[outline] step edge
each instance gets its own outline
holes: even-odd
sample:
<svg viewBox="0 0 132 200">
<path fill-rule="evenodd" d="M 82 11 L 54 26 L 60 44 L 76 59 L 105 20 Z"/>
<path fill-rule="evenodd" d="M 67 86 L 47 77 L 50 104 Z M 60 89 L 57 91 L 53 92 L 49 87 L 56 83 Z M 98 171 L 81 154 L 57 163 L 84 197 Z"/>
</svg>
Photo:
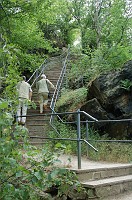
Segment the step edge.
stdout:
<svg viewBox="0 0 132 200">
<path fill-rule="evenodd" d="M 112 177 L 109 178 L 97 180 L 85 181 L 84 183 L 82 180 L 81 184 L 85 187 L 91 188 L 95 188 L 109 185 L 115 185 L 128 182 L 132 182 L 132 175 L 128 175 L 124 176 L 114 177 L 110 178 Z M 126 177 L 126 179 L 123 178 Z M 119 177 L 119 181 L 118 179 Z M 106 183 L 103 183 L 104 182 Z"/>
<path fill-rule="evenodd" d="M 89 172 L 94 172 L 95 170 L 98 171 L 105 170 L 105 171 L 109 170 L 113 170 L 116 169 L 114 170 L 121 168 L 119 169 L 127 168 L 131 168 L 132 166 L 132 164 L 120 164 L 117 166 L 113 166 L 107 167 L 109 166 L 105 167 L 107 166 L 101 167 L 92 168 L 86 169 L 73 169 L 71 170 L 77 174 L 81 174 Z"/>
</svg>

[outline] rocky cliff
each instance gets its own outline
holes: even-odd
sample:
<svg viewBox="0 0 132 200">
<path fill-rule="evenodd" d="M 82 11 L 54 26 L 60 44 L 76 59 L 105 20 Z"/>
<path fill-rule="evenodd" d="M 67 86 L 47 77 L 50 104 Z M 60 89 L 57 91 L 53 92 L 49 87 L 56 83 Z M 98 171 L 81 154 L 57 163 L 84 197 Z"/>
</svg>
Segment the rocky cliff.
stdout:
<svg viewBox="0 0 132 200">
<path fill-rule="evenodd" d="M 92 82 L 88 88 L 87 102 L 81 107 L 81 110 L 83 110 L 99 120 L 112 119 L 112 120 L 123 119 L 132 119 L 132 61 L 128 61 L 130 62 L 125 63 L 122 69 L 117 71 L 111 71 L 107 73 L 103 74 L 102 74 Z M 132 121 L 126 122 L 117 122 L 97 124 L 95 125 L 98 130 L 102 133 L 106 132 L 112 137 L 118 138 L 118 139 L 126 137 L 130 139 L 132 136 Z"/>
</svg>

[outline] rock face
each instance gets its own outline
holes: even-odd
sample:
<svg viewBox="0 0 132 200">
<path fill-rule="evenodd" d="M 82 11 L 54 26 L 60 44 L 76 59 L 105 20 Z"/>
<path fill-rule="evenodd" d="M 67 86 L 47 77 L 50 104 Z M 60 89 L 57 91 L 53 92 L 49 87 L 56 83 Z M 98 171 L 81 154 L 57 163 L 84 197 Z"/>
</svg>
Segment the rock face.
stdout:
<svg viewBox="0 0 132 200">
<path fill-rule="evenodd" d="M 87 102 L 81 108 L 81 110 L 83 110 L 99 120 L 104 120 L 109 119 L 113 120 L 122 119 L 132 119 L 132 61 L 128 61 L 123 67 L 122 70 L 116 71 L 112 71 L 101 75 L 95 80 L 92 83 L 88 90 Z M 132 136 L 132 121 L 126 122 L 115 122 L 99 123 L 95 125 L 96 128 L 100 130 L 101 133 L 107 132 L 111 137 L 117 138 L 119 139 L 124 137 L 131 138 Z"/>
</svg>

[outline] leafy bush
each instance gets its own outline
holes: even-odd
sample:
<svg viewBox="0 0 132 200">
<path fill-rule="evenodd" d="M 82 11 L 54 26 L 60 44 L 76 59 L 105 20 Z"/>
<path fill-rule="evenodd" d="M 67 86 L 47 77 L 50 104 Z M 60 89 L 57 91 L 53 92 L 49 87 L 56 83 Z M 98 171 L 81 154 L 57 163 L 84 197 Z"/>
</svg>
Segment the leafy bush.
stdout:
<svg viewBox="0 0 132 200">
<path fill-rule="evenodd" d="M 41 148 L 37 148 L 29 145 L 28 138 L 28 131 L 25 127 L 21 126 L 14 122 L 13 115 L 8 110 L 9 105 L 8 101 L 2 100 L 0 102 L 0 164 L 0 196 L 2 200 L 9 200 L 13 199 L 18 200 L 18 199 L 25 200 L 30 200 L 30 199 L 34 200 L 41 199 L 47 196 L 47 198 L 52 199 L 52 192 L 55 187 L 55 193 L 58 198 L 64 195 L 67 195 L 70 187 L 75 185 L 78 191 L 82 191 L 83 189 L 77 179 L 75 174 L 65 169 L 57 167 L 58 162 L 60 165 L 60 161 L 58 160 L 57 153 L 56 154 L 52 152 L 48 145 Z"/>
<path fill-rule="evenodd" d="M 61 110 L 61 107 L 64 113 L 64 110 L 69 111 L 67 110 L 72 111 L 77 110 L 79 106 L 80 103 L 80 105 L 83 104 L 85 102 L 87 95 L 87 90 L 84 86 L 83 88 L 81 88 L 74 90 L 63 90 L 62 94 L 59 100 L 57 101 L 56 108 L 57 109 Z"/>
<path fill-rule="evenodd" d="M 130 47 L 126 47 L 119 44 L 117 45 L 112 45 L 110 48 L 109 45 L 103 44 L 102 45 L 102 46 L 93 52 L 92 57 L 92 66 L 97 68 L 96 69 L 100 72 L 99 73 L 110 70 L 114 69 L 115 70 L 121 68 L 125 62 L 131 59 Z"/>
<path fill-rule="evenodd" d="M 74 58 L 74 55 L 72 59 L 71 57 L 71 61 L 69 65 L 70 65 L 70 70 L 68 74 L 67 75 L 68 80 L 68 84 L 70 88 L 73 88 L 72 86 L 74 82 L 74 90 L 76 88 L 82 87 L 83 86 L 81 85 L 86 86 L 88 82 L 94 78 L 94 77 L 98 75 L 98 71 L 96 67 L 91 65 L 92 64 L 91 61 L 90 56 L 86 55 L 85 55 L 81 54 L 83 55 L 78 55 L 78 56 Z M 80 80 L 82 80 L 82 84 L 81 82 Z"/>
</svg>

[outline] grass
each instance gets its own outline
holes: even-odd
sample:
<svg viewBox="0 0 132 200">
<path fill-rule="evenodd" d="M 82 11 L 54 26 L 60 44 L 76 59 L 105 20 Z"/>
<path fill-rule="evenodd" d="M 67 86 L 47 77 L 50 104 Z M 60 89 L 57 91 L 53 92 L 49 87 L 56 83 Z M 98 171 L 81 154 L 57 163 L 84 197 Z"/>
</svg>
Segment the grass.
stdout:
<svg viewBox="0 0 132 200">
<path fill-rule="evenodd" d="M 92 145 L 98 149 L 98 152 L 96 152 L 91 149 L 90 148 L 88 154 L 90 159 L 97 161 L 104 161 L 111 162 L 124 163 L 128 163 L 132 162 L 132 146 L 131 144 L 119 143 L 109 143 L 105 142 L 101 143 L 97 142 L 96 143 L 95 145 Z"/>
<path fill-rule="evenodd" d="M 57 102 L 56 105 L 56 107 L 57 111 L 59 107 L 59 111 L 62 107 L 64 113 L 65 107 L 66 109 L 66 110 L 70 111 L 74 111 L 78 109 L 79 103 L 80 105 L 82 104 L 86 101 L 87 93 L 87 89 L 84 87 L 74 90 L 64 91 L 63 92 L 60 98 Z"/>
<path fill-rule="evenodd" d="M 131 143 L 108 142 L 99 142 L 95 140 L 110 140 L 110 139 L 107 134 L 102 136 L 99 135 L 98 132 L 95 131 L 91 129 L 89 129 L 89 140 L 91 140 L 90 143 L 91 144 L 97 149 L 98 149 L 98 152 L 96 152 L 91 148 L 87 146 L 83 141 L 82 144 L 82 156 L 86 157 L 87 155 L 87 148 L 88 150 L 88 157 L 90 160 L 99 161 L 103 161 L 121 163 L 128 163 L 132 162 L 132 147 Z M 59 122 L 55 122 L 56 126 L 62 138 L 72 138 L 76 139 L 77 138 L 77 134 L 76 127 L 74 126 L 63 124 Z M 66 153 L 70 154 L 77 155 L 77 142 L 75 141 L 66 141 L 60 140 L 62 141 L 54 141 L 53 144 L 54 147 L 57 146 L 61 148 L 61 151 L 63 148 L 63 152 Z M 81 131 L 82 135 L 81 138 L 84 139 L 85 139 L 85 135 L 86 131 L 84 127 L 83 127 Z M 52 131 L 52 137 L 56 137 L 56 133 Z"/>
</svg>

